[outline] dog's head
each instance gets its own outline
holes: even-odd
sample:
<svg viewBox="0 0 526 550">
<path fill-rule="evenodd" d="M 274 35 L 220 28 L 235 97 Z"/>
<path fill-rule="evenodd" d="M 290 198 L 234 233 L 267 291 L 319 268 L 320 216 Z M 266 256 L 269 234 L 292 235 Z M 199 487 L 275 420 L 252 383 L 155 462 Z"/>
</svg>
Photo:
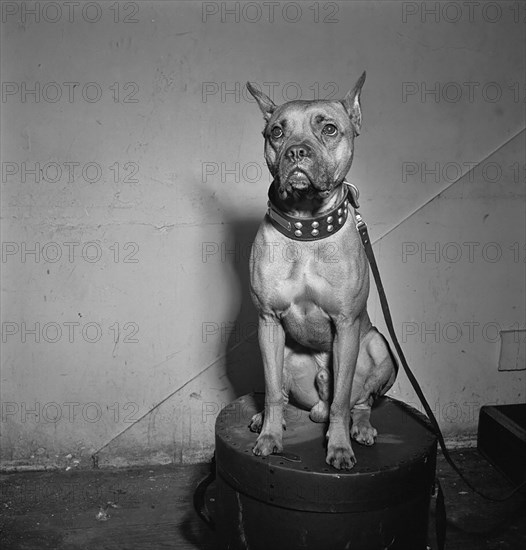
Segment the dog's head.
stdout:
<svg viewBox="0 0 526 550">
<path fill-rule="evenodd" d="M 352 163 L 354 147 L 354 138 L 360 133 L 362 120 L 360 101 L 361 90 L 366 76 L 365 71 L 355 85 L 342 100 L 294 100 L 278 106 L 266 95 L 247 82 L 247 88 L 258 104 L 263 114 L 266 123 L 263 133 L 265 140 L 265 158 L 281 197 L 294 196 L 323 199 L 329 196 L 335 188 L 341 185 Z"/>
</svg>

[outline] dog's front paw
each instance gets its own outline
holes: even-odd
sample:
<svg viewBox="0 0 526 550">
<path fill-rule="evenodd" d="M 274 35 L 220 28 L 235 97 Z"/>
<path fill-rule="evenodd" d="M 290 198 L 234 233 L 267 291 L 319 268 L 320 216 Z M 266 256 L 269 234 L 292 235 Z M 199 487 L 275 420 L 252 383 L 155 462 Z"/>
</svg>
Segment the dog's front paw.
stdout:
<svg viewBox="0 0 526 550">
<path fill-rule="evenodd" d="M 253 415 L 248 426 L 251 432 L 260 433 L 262 429 L 263 423 L 264 415 L 263 411 L 260 412 Z M 286 421 L 284 417 L 282 420 L 282 426 L 283 430 L 286 430 Z"/>
<path fill-rule="evenodd" d="M 332 445 L 329 443 L 326 460 L 326 463 L 337 469 L 341 469 L 348 470 L 352 469 L 357 462 L 351 446 L 350 444 L 346 445 Z"/>
<path fill-rule="evenodd" d="M 377 430 L 368 422 L 359 422 L 353 423 L 351 430 L 351 437 L 359 443 L 365 445 L 370 446 L 375 443 L 375 439 L 377 435 Z"/>
<path fill-rule="evenodd" d="M 256 413 L 258 414 L 253 415 L 248 426 L 250 430 L 250 431 L 258 433 L 260 433 L 262 428 L 263 422 L 263 412 Z"/>
<path fill-rule="evenodd" d="M 283 448 L 282 441 L 282 437 L 275 434 L 269 433 L 261 433 L 259 436 L 253 449 L 253 453 L 257 456 L 267 456 L 271 454 L 278 453 L 282 452 Z"/>
</svg>

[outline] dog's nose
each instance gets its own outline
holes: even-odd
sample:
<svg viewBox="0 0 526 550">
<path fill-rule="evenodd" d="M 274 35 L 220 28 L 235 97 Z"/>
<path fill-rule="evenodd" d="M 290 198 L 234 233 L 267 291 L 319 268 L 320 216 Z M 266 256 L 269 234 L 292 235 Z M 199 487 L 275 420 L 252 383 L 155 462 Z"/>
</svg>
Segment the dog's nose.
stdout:
<svg viewBox="0 0 526 550">
<path fill-rule="evenodd" d="M 311 149 L 305 144 L 294 145 L 289 147 L 286 152 L 285 155 L 288 159 L 294 162 L 298 162 L 307 157 L 311 157 Z"/>
</svg>

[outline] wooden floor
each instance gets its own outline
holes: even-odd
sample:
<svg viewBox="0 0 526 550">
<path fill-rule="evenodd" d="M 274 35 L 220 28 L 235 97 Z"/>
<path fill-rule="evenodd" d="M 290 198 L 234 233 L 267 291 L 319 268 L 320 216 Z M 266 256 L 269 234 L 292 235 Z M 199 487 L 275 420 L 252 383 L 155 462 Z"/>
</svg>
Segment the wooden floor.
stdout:
<svg viewBox="0 0 526 550">
<path fill-rule="evenodd" d="M 197 483 L 208 473 L 208 465 L 159 467 L 149 469 L 82 471 L 4 474 L 0 478 L 0 547 L 4 550 L 39 550 L 43 549 L 64 550 L 100 550 L 113 549 L 126 550 L 195 549 L 206 550 L 215 548 L 213 535 L 195 513 L 192 506 L 192 495 Z M 518 495 L 504 503 L 491 503 L 473 495 L 439 457 L 438 469 L 446 499 L 448 518 L 447 550 L 515 550 L 526 547 L 526 498 Z M 511 486 L 473 449 L 454 452 L 455 458 L 476 484 L 489 492 L 502 492 Z M 432 540 L 429 547 L 436 548 Z"/>
</svg>

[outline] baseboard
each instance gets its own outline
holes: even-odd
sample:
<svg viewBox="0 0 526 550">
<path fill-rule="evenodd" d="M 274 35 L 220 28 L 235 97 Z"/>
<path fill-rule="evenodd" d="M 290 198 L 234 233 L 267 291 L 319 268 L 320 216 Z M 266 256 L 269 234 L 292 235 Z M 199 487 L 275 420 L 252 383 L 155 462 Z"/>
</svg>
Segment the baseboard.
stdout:
<svg viewBox="0 0 526 550">
<path fill-rule="evenodd" d="M 214 452 L 213 446 L 209 448 L 202 448 L 181 453 L 176 459 L 173 454 L 165 452 L 135 453 L 114 453 L 105 455 L 101 453 L 96 464 L 99 469 L 113 469 L 134 468 L 175 464 L 200 464 L 210 461 Z M 86 458 L 77 463 L 61 463 L 51 460 L 40 459 L 38 463 L 32 463 L 27 460 L 8 460 L 0 461 L 0 473 L 30 472 L 82 470 L 94 469 L 94 462 Z M 450 436 L 445 439 L 448 449 L 455 450 L 466 448 L 473 448 L 477 446 L 477 439 L 476 434 Z"/>
<path fill-rule="evenodd" d="M 6 460 L 0 461 L 0 473 L 11 473 L 57 471 L 85 470 L 97 468 L 102 469 L 118 469 L 148 467 L 177 464 L 200 464 L 210 462 L 214 452 L 213 448 L 208 449 L 190 450 L 179 455 L 178 460 L 171 454 L 161 451 L 146 453 L 129 453 L 105 455 L 101 453 L 96 461 L 86 457 L 77 462 L 67 461 L 61 461 L 41 459 L 37 462 L 31 462 L 27 460 Z"/>
</svg>

